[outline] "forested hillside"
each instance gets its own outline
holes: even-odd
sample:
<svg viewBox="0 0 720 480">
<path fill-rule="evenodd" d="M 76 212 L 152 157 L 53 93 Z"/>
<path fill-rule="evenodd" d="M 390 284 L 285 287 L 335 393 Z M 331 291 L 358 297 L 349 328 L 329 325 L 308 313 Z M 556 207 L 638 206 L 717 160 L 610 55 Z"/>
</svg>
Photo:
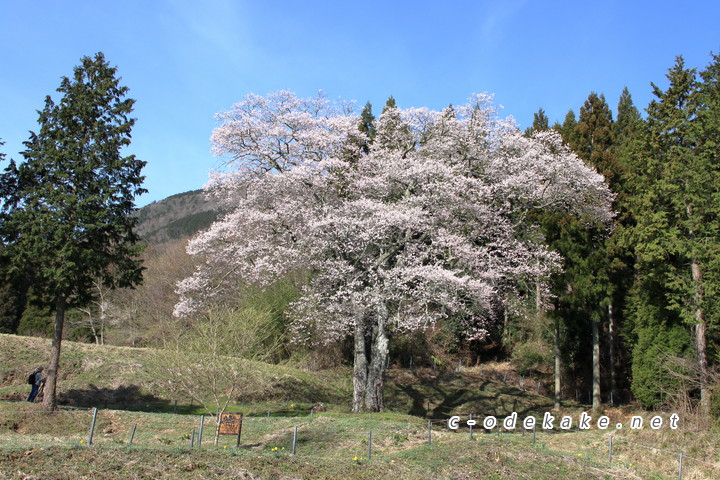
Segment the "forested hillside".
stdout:
<svg viewBox="0 0 720 480">
<path fill-rule="evenodd" d="M 196 190 L 174 195 L 159 201 L 150 204 L 138 210 L 136 214 L 138 221 L 136 231 L 144 241 L 153 244 L 158 244 L 190 236 L 210 226 L 217 217 L 218 213 L 216 204 L 207 198 L 201 190 Z"/>
</svg>

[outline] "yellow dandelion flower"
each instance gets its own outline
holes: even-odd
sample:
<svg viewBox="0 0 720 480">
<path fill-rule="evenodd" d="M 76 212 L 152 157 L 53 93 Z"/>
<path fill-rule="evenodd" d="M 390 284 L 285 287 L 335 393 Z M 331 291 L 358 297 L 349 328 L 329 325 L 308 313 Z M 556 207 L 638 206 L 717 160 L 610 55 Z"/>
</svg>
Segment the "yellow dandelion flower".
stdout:
<svg viewBox="0 0 720 480">
<path fill-rule="evenodd" d="M 358 457 L 356 456 L 352 458 L 352 461 L 357 461 L 358 459 Z"/>
<path fill-rule="evenodd" d="M 81 445 L 82 444 L 86 442 L 84 440 L 80 440 Z"/>
<path fill-rule="evenodd" d="M 580 453 L 576 455 L 579 457 L 583 457 L 581 456 L 584 454 Z"/>
</svg>

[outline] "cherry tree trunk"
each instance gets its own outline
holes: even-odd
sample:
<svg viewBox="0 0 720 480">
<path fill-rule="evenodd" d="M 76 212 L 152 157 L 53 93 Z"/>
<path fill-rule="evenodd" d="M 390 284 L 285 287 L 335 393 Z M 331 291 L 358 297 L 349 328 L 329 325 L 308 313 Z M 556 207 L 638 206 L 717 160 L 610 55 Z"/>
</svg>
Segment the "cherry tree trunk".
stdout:
<svg viewBox="0 0 720 480">
<path fill-rule="evenodd" d="M 353 383 L 353 401 L 352 412 L 360 412 L 364 410 L 365 393 L 367 384 L 368 366 L 365 344 L 365 326 L 363 316 L 358 316 L 355 321 L 354 334 L 354 360 Z"/>
<path fill-rule="evenodd" d="M 384 377 L 387 361 L 389 349 L 389 341 L 387 333 L 387 325 L 388 313 L 387 306 L 381 302 L 377 310 L 377 322 L 373 329 L 370 362 L 368 370 L 366 393 L 366 407 L 372 411 L 382 411 L 384 408 L 384 396 L 383 392 L 384 384 Z"/>
</svg>

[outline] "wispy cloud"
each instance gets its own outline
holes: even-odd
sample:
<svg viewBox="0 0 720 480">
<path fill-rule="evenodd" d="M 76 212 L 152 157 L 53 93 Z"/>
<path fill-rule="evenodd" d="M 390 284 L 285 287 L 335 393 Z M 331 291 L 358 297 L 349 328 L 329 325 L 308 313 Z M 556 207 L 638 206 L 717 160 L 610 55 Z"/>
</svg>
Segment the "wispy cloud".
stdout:
<svg viewBox="0 0 720 480">
<path fill-rule="evenodd" d="M 503 35 L 514 17 L 528 4 L 528 0 L 506 0 L 501 2 L 493 2 L 489 4 L 485 12 L 482 21 L 480 30 L 483 42 L 483 44 L 488 45 L 496 43 L 502 40 Z"/>
</svg>

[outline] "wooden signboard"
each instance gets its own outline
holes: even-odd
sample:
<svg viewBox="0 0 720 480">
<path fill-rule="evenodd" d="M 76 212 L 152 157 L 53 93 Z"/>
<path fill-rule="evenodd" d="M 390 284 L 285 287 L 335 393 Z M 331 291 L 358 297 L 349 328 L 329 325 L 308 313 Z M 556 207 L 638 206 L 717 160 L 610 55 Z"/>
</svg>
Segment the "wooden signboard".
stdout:
<svg viewBox="0 0 720 480">
<path fill-rule="evenodd" d="M 239 436 L 241 431 L 242 425 L 243 414 L 222 414 L 221 416 L 219 434 L 224 435 L 235 435 Z"/>
</svg>

